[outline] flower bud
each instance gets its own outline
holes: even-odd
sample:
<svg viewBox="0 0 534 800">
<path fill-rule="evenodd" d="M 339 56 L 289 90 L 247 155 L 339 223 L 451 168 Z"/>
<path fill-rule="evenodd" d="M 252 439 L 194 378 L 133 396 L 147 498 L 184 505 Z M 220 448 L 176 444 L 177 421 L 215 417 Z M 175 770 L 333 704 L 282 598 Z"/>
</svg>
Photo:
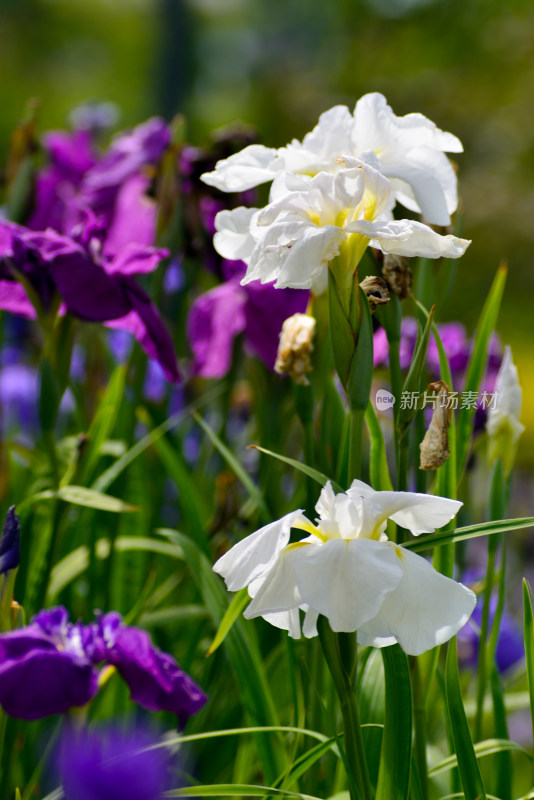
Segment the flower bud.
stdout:
<svg viewBox="0 0 534 800">
<path fill-rule="evenodd" d="M 8 510 L 0 539 L 0 631 L 10 630 L 13 626 L 12 605 L 15 579 L 20 559 L 20 522 L 15 513 L 15 507 L 11 506 Z"/>
<path fill-rule="evenodd" d="M 310 385 L 306 375 L 311 370 L 310 356 L 313 349 L 313 340 L 316 323 L 315 318 L 306 314 L 296 313 L 284 321 L 280 335 L 280 340 L 274 370 L 279 374 L 287 374 L 299 385 Z"/>
<path fill-rule="evenodd" d="M 519 420 L 522 402 L 522 392 L 519 383 L 517 369 L 513 362 L 510 347 L 506 346 L 503 360 L 497 376 L 494 394 L 495 400 L 495 405 L 489 407 L 486 427 L 489 439 L 488 457 L 491 465 L 498 457 L 502 461 L 504 472 L 507 476 L 513 467 L 518 441 L 524 429 Z"/>
</svg>

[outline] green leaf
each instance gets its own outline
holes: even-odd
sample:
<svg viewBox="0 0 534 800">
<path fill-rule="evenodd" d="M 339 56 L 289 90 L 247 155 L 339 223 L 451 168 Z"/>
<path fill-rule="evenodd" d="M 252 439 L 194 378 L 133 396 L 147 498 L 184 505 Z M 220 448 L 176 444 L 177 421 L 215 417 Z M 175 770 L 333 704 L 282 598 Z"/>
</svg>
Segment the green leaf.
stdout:
<svg viewBox="0 0 534 800">
<path fill-rule="evenodd" d="M 292 785 L 304 774 L 324 755 L 331 750 L 336 750 L 339 758 L 339 752 L 337 748 L 337 742 L 340 737 L 333 737 L 323 742 L 318 744 L 303 754 L 293 762 L 291 769 L 288 775 L 284 774 L 275 783 L 275 788 L 279 788 L 283 784 L 284 789 Z"/>
<path fill-rule="evenodd" d="M 504 739 L 488 739 L 475 744 L 474 749 L 477 759 L 500 753 L 512 751 L 520 753 L 532 761 L 533 759 L 530 753 L 518 744 L 510 740 Z M 434 777 L 441 773 L 448 771 L 458 766 L 457 755 L 451 755 L 429 769 L 429 777 Z"/>
<path fill-rule="evenodd" d="M 339 492 L 343 490 L 341 486 L 326 475 L 311 467 L 303 463 L 256 445 L 250 445 L 249 447 L 257 450 L 263 453 L 281 461 L 298 470 L 314 480 L 322 486 L 323 486 L 329 481 L 331 482 L 334 489 Z"/>
<path fill-rule="evenodd" d="M 314 796 L 261 786 L 237 784 L 216 784 L 208 786 L 191 786 L 180 789 L 169 790 L 165 794 L 166 797 L 186 797 L 227 796 L 248 796 L 255 797 L 276 796 L 296 798 L 300 800 L 322 800 Z"/>
<path fill-rule="evenodd" d="M 403 385 L 401 394 L 406 392 L 411 395 L 420 392 L 421 380 L 425 366 L 434 310 L 433 306 L 428 315 L 426 326 L 422 332 L 419 329 L 414 353 L 409 370 Z M 399 435 L 403 434 L 413 418 L 417 410 L 414 404 L 408 403 L 405 408 L 400 407 L 398 411 L 397 424 L 397 431 Z"/>
<path fill-rule="evenodd" d="M 80 484 L 85 485 L 88 481 L 101 454 L 102 447 L 111 435 L 120 409 L 124 393 L 126 374 L 126 365 L 119 365 L 112 374 L 106 389 L 100 401 L 87 433 L 87 439 L 80 465 Z"/>
<path fill-rule="evenodd" d="M 482 311 L 477 328 L 473 348 L 467 370 L 463 392 L 478 392 L 483 378 L 487 360 L 487 353 L 490 337 L 495 327 L 504 289 L 507 271 L 505 267 L 501 266 L 497 273 Z M 457 420 L 457 478 L 460 478 L 466 462 L 471 439 L 471 422 L 476 409 L 464 407 L 459 409 Z"/>
<path fill-rule="evenodd" d="M 235 675 L 245 709 L 250 720 L 268 726 L 277 726 L 278 720 L 275 706 L 269 687 L 261 654 L 251 624 L 245 624 L 242 618 L 238 618 L 227 634 L 224 644 L 227 655 Z M 193 579 L 216 628 L 220 626 L 228 605 L 228 596 L 218 576 L 213 572 L 211 564 L 195 542 L 180 532 L 167 529 L 157 531 L 183 550 Z M 263 737 L 257 737 L 257 748 L 267 780 L 273 782 L 286 766 L 286 754 L 278 741 L 273 742 Z"/>
<path fill-rule="evenodd" d="M 486 794 L 476 757 L 463 704 L 459 678 L 456 636 L 448 644 L 445 679 L 448 719 L 458 763 L 459 773 L 466 800 L 486 800 Z"/>
<path fill-rule="evenodd" d="M 385 719 L 376 796 L 376 800 L 405 800 L 409 797 L 412 742 L 412 708 L 411 685 L 407 657 L 398 644 L 380 649 L 384 665 L 385 687 Z"/>
<path fill-rule="evenodd" d="M 374 489 L 381 491 L 391 491 L 393 487 L 390 476 L 386 455 L 386 450 L 382 430 L 376 413 L 370 402 L 366 408 L 365 418 L 370 438 L 370 462 L 369 466 L 370 478 L 370 482 Z"/>
<path fill-rule="evenodd" d="M 70 485 L 61 487 L 56 490 L 47 490 L 36 494 L 28 498 L 19 504 L 19 511 L 24 507 L 43 500 L 50 500 L 57 499 L 72 504 L 109 512 L 114 513 L 122 513 L 138 511 L 137 507 L 124 502 L 118 498 L 112 497 L 101 492 L 81 486 L 74 486 Z"/>
<path fill-rule="evenodd" d="M 359 306 L 361 315 L 356 346 L 350 369 L 347 391 L 350 408 L 365 411 L 368 406 L 373 374 L 373 330 L 368 298 L 359 286 Z"/>
<path fill-rule="evenodd" d="M 343 386 L 346 387 L 349 379 L 351 365 L 355 348 L 355 335 L 340 296 L 339 291 L 333 272 L 329 268 L 328 277 L 329 323 L 334 365 Z M 350 303 L 350 295 L 345 304 Z"/>
<path fill-rule="evenodd" d="M 458 528 L 452 531 L 444 531 L 422 536 L 404 543 L 402 546 L 410 549 L 416 552 L 424 551 L 430 548 L 478 537 L 491 535 L 518 530 L 534 526 L 534 517 L 491 521 Z"/>
<path fill-rule="evenodd" d="M 206 654 L 211 655 L 223 642 L 235 621 L 241 614 L 247 605 L 250 599 L 247 588 L 245 587 L 239 591 L 236 592 L 224 614 L 216 634 Z"/>
<path fill-rule="evenodd" d="M 230 450 L 221 440 L 209 425 L 197 412 L 193 412 L 193 417 L 203 430 L 211 441 L 214 446 L 220 453 L 235 474 L 242 483 L 248 492 L 250 496 L 255 502 L 263 517 L 266 521 L 271 519 L 271 515 L 266 505 L 260 490 L 259 489 Z"/>
<path fill-rule="evenodd" d="M 534 616 L 532 604 L 531 591 L 528 582 L 524 578 L 523 583 L 524 630 L 524 638 L 527 676 L 530 701 L 530 705 L 532 729 L 534 733 Z"/>
</svg>

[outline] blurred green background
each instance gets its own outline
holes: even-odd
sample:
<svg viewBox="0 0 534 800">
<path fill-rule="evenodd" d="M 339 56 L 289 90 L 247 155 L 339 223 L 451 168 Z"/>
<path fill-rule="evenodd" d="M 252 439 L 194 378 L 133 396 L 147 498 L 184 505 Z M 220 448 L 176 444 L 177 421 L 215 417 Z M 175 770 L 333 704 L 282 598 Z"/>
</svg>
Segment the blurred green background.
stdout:
<svg viewBox="0 0 534 800">
<path fill-rule="evenodd" d="M 314 125 L 320 113 L 338 102 L 353 106 L 358 97 L 369 91 L 382 91 L 397 114 L 419 111 L 462 139 L 466 152 L 458 157 L 464 236 L 474 241 L 458 265 L 454 292 L 441 311 L 441 318 L 464 320 L 471 331 L 497 266 L 502 260 L 510 264 L 510 276 L 498 329 L 504 341 L 511 343 L 519 365 L 525 400 L 524 420 L 533 428 L 534 416 L 528 399 L 534 395 L 534 371 L 530 368 L 533 336 L 534 244 L 534 5 L 531 0 L 350 0 L 93 0 L 0 0 L 0 155 L 5 155 L 11 131 L 22 115 L 28 98 L 40 99 L 40 130 L 66 126 L 71 108 L 91 99 L 115 103 L 121 129 L 157 113 L 169 119 L 178 111 L 187 115 L 189 141 L 201 145 L 211 130 L 239 119 L 257 127 L 264 143 L 275 146 L 305 134 Z"/>
</svg>

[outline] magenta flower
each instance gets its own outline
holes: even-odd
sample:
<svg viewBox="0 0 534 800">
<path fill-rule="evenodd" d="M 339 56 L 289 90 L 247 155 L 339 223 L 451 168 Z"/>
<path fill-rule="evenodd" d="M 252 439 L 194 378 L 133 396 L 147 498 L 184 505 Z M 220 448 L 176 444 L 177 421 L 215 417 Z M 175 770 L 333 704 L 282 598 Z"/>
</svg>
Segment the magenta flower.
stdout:
<svg viewBox="0 0 534 800">
<path fill-rule="evenodd" d="M 102 252 L 102 226 L 92 212 L 86 211 L 83 223 L 77 226 L 69 237 L 49 229 L 43 232 L 32 231 L 12 223 L 0 222 L 0 308 L 29 317 L 35 316 L 35 310 L 21 285 L 15 282 L 21 274 L 31 286 L 45 309 L 49 308 L 56 293 L 60 296 L 66 310 L 82 320 L 107 323 L 134 333 L 149 356 L 158 360 L 170 381 L 177 381 L 179 377 L 173 344 L 155 306 L 148 295 L 134 280 L 134 276 L 153 271 L 168 254 L 166 250 L 135 244 L 124 245 L 115 255 L 109 256 Z"/>
<path fill-rule="evenodd" d="M 51 714 L 64 713 L 73 707 L 87 704 L 98 691 L 98 665 L 113 665 L 128 686 L 133 700 L 151 711 L 165 710 L 177 714 L 182 725 L 203 706 L 207 698 L 199 687 L 179 666 L 171 656 L 154 647 L 145 631 L 124 625 L 116 612 L 98 616 L 97 621 L 86 626 L 68 621 L 68 612 L 62 607 L 41 611 L 27 627 L 0 635 L 0 704 L 9 715 L 28 720 L 35 720 Z"/>
<path fill-rule="evenodd" d="M 307 291 L 290 289 L 286 290 L 274 289 L 272 285 L 255 283 L 241 286 L 240 281 L 246 270 L 244 263 L 225 261 L 222 268 L 227 278 L 225 282 L 199 297 L 194 303 L 188 316 L 188 334 L 194 356 L 194 372 L 202 377 L 219 378 L 227 373 L 231 364 L 234 341 L 243 332 L 247 349 L 261 358 L 269 368 L 273 368 L 276 358 L 280 332 L 284 321 L 295 313 L 304 312 L 310 295 Z"/>
</svg>

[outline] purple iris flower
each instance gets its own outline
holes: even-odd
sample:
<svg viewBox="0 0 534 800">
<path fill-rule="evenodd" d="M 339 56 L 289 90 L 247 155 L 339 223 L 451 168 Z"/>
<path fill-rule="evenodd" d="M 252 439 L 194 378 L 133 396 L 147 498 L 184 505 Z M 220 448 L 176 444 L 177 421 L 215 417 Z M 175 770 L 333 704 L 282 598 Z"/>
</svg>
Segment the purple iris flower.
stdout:
<svg viewBox="0 0 534 800">
<path fill-rule="evenodd" d="M 61 777 L 65 800 L 140 800 L 160 800 L 162 794 L 168 787 L 167 773 L 168 769 L 168 757 L 163 748 L 153 748 L 157 741 L 150 733 L 139 729 L 124 733 L 112 729 L 102 732 L 83 732 L 65 737 L 62 748 L 61 765 Z"/>
<path fill-rule="evenodd" d="M 79 623 L 69 623 L 67 609 L 59 607 L 41 611 L 28 626 L 0 635 L 0 704 L 9 715 L 28 720 L 35 720 L 51 714 L 64 713 L 72 707 L 86 705 L 98 691 L 98 665 L 113 665 L 128 686 L 133 700 L 151 711 L 165 710 L 177 714 L 182 725 L 203 706 L 207 698 L 194 681 L 182 670 L 171 656 L 154 647 L 147 632 L 123 624 L 120 615 L 114 612 L 99 616 L 97 621 L 86 626 Z"/>
<path fill-rule="evenodd" d="M 522 634 L 515 620 L 508 613 L 503 612 L 500 627 L 495 657 L 497 666 L 501 673 L 505 672 L 518 663 L 524 658 L 524 643 Z M 483 599 L 480 595 L 469 622 L 457 633 L 459 654 L 463 663 L 473 668 L 477 668 L 480 639 L 480 628 L 482 617 Z M 497 597 L 493 596 L 490 602 L 489 623 L 491 627 L 497 606 Z"/>
<path fill-rule="evenodd" d="M 309 292 L 303 290 L 285 289 L 276 289 L 270 284 L 251 283 L 241 287 L 240 281 L 247 269 L 242 262 L 224 261 L 223 274 L 227 278 L 225 282 L 199 297 L 194 303 L 188 316 L 188 334 L 194 356 L 194 372 L 202 377 L 219 378 L 227 373 L 231 364 L 234 340 L 239 334 L 244 333 L 246 345 L 251 352 L 261 358 L 270 369 L 274 368 L 282 323 L 289 317 L 296 313 L 305 311 L 309 300 Z"/>
<path fill-rule="evenodd" d="M 8 510 L 0 539 L 0 575 L 4 575 L 18 567 L 20 559 L 20 521 L 18 517 L 15 513 L 15 506 L 11 506 Z"/>
<path fill-rule="evenodd" d="M 43 232 L 32 231 L 12 223 L 0 222 L 0 308 L 29 317 L 36 315 L 32 305 L 20 292 L 21 285 L 13 282 L 20 274 L 30 283 L 45 309 L 49 307 L 57 291 L 68 311 L 80 319 L 92 322 L 104 322 L 134 334 L 150 357 L 157 359 L 169 380 L 177 381 L 179 377 L 173 345 L 156 308 L 148 295 L 134 280 L 134 276 L 153 271 L 168 254 L 166 250 L 135 244 L 124 245 L 116 255 L 108 256 L 102 252 L 103 233 L 100 220 L 87 210 L 83 221 L 67 237 L 50 229 Z"/>
</svg>

